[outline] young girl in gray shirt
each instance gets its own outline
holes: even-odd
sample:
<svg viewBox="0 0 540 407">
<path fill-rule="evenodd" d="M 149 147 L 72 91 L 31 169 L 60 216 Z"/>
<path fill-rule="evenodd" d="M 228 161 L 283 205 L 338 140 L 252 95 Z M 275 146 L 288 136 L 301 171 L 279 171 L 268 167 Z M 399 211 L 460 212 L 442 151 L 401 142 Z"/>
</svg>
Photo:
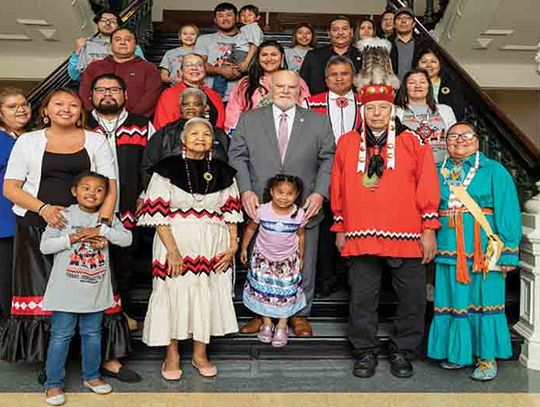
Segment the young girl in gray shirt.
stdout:
<svg viewBox="0 0 540 407">
<path fill-rule="evenodd" d="M 46 364 L 46 402 L 50 405 L 60 405 L 66 402 L 63 388 L 66 360 L 71 338 L 77 325 L 81 336 L 83 385 L 97 394 L 106 394 L 112 391 L 112 387 L 102 380 L 99 371 L 101 363 L 101 328 L 103 311 L 114 304 L 109 265 L 108 244 L 115 244 L 122 247 L 130 246 L 132 239 L 131 232 L 125 229 L 120 221 L 115 218 L 110 226 L 99 222 L 99 209 L 107 194 L 109 182 L 107 177 L 93 172 L 85 172 L 77 177 L 71 190 L 78 203 L 65 209 L 64 216 L 67 225 L 61 231 L 48 225 L 42 237 L 40 248 L 44 254 L 54 254 L 54 263 L 43 300 L 43 310 L 52 311 L 50 336 Z"/>
</svg>

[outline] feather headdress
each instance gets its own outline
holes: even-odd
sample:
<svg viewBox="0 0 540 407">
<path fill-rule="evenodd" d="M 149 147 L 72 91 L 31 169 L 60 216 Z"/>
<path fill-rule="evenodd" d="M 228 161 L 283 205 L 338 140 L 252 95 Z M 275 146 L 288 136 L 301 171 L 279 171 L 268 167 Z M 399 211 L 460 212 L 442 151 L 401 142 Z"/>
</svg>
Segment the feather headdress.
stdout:
<svg viewBox="0 0 540 407">
<path fill-rule="evenodd" d="M 395 169 L 395 107 L 393 103 L 395 91 L 399 88 L 400 84 L 399 80 L 393 72 L 390 56 L 391 45 L 387 40 L 376 38 L 362 39 L 357 43 L 357 47 L 362 54 L 362 68 L 355 79 L 355 84 L 360 94 L 362 103 L 361 112 L 362 119 L 361 138 L 357 168 L 357 172 L 365 172 L 367 159 L 365 109 L 365 104 L 374 101 L 384 101 L 392 103 L 392 107 L 390 119 L 387 131 L 387 156 L 386 169 Z"/>
</svg>

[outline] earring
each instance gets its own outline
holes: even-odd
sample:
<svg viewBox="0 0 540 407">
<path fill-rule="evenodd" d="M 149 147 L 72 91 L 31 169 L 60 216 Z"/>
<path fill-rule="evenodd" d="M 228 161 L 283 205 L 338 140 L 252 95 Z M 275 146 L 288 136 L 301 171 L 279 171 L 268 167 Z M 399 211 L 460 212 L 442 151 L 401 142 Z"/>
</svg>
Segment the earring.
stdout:
<svg viewBox="0 0 540 407">
<path fill-rule="evenodd" d="M 207 157 L 208 161 L 211 161 L 213 157 L 213 153 L 212 148 L 208 153 Z"/>
<path fill-rule="evenodd" d="M 76 123 L 76 126 L 80 128 L 81 126 L 82 128 L 82 120 L 80 119 L 78 119 Z"/>
<path fill-rule="evenodd" d="M 48 125 L 49 123 L 49 118 L 48 116 L 44 116 L 42 120 L 44 125 Z"/>
<path fill-rule="evenodd" d="M 185 144 L 182 148 L 182 159 L 184 159 L 185 161 L 186 157 L 186 149 Z"/>
</svg>

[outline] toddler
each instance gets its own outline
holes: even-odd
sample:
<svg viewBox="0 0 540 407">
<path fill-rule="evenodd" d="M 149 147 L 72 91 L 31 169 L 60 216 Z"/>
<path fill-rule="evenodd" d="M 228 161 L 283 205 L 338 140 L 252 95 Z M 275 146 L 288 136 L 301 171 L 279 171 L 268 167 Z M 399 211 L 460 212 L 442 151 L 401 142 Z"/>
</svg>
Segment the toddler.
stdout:
<svg viewBox="0 0 540 407">
<path fill-rule="evenodd" d="M 240 72 L 247 72 L 249 65 L 255 54 L 258 47 L 263 40 L 264 35 L 258 23 L 260 16 L 258 7 L 251 4 L 242 7 L 239 12 L 239 18 L 242 25 L 240 29 L 240 34 L 237 39 L 233 53 L 233 60 L 238 65 Z"/>
<path fill-rule="evenodd" d="M 256 231 L 259 231 L 255 243 L 250 263 L 250 267 L 243 293 L 243 301 L 247 308 L 262 316 L 263 324 L 258 334 L 259 341 L 272 344 L 275 348 L 286 346 L 288 339 L 288 318 L 299 312 L 306 304 L 305 296 L 302 287 L 301 270 L 303 266 L 304 244 L 304 227 L 306 223 L 304 211 L 299 205 L 302 194 L 302 181 L 297 177 L 283 174 L 279 174 L 269 180 L 265 194 L 265 203 L 258 208 L 256 218 L 250 221 L 244 232 L 241 250 L 241 261 L 247 264 L 247 249 Z M 274 327 L 271 318 L 278 318 L 278 324 Z"/>
</svg>

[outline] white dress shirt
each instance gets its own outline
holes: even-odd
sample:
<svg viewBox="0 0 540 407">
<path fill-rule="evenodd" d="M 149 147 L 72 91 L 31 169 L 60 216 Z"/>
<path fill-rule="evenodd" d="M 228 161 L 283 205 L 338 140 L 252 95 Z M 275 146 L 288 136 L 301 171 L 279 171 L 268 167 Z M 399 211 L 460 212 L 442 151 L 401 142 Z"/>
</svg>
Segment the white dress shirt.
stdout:
<svg viewBox="0 0 540 407">
<path fill-rule="evenodd" d="M 329 102 L 328 111 L 336 143 L 341 135 L 350 131 L 354 128 L 357 111 L 356 108 L 356 103 L 353 91 L 351 89 L 347 94 L 343 95 L 349 102 L 347 106 L 343 110 L 343 126 L 341 119 L 341 109 L 336 104 L 336 99 L 341 96 L 329 91 L 328 96 Z"/>
<path fill-rule="evenodd" d="M 276 138 L 279 137 L 279 129 L 281 118 L 282 113 L 285 113 L 287 116 L 287 120 L 288 132 L 287 137 L 289 141 L 293 125 L 295 115 L 296 111 L 296 105 L 287 110 L 283 111 L 275 105 L 273 103 L 272 108 L 276 133 Z"/>
</svg>

